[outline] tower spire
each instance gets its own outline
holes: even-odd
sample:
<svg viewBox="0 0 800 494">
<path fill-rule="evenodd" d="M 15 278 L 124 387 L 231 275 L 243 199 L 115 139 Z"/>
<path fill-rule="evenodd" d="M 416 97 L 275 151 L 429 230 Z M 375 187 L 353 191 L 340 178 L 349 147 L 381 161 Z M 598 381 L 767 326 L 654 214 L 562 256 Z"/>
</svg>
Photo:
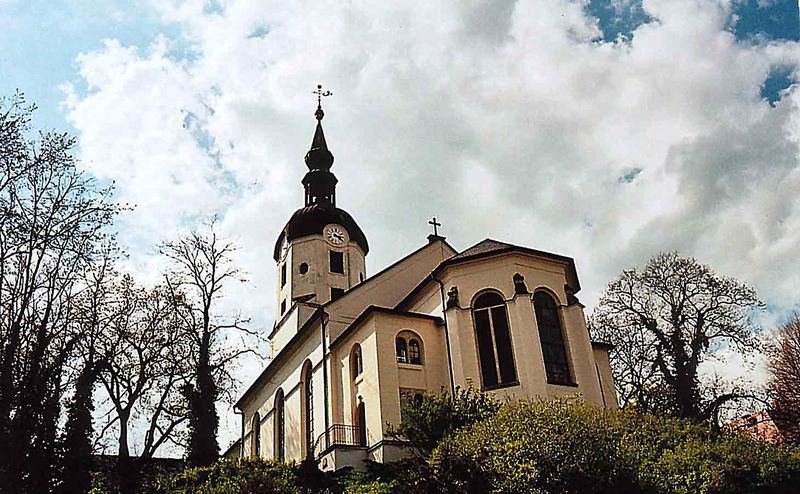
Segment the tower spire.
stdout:
<svg viewBox="0 0 800 494">
<path fill-rule="evenodd" d="M 321 105 L 322 98 L 334 94 L 329 90 L 323 90 L 321 83 L 313 93 L 317 95 L 318 104 L 315 113 L 317 123 L 310 149 L 305 157 L 305 163 L 310 170 L 303 179 L 303 183 L 306 190 L 305 197 L 306 206 L 317 204 L 329 204 L 335 206 L 335 187 L 337 180 L 330 170 L 335 158 L 328 149 L 321 122 L 324 117 L 324 112 Z"/>
<path fill-rule="evenodd" d="M 322 96 L 323 97 L 331 96 L 333 93 L 329 90 L 323 90 L 321 84 L 318 84 L 316 89 L 313 93 L 317 95 L 318 105 L 315 113 L 315 117 L 318 123 L 317 124 L 313 140 L 312 141 L 311 149 L 322 149 L 327 150 L 327 146 L 321 124 L 321 122 L 324 117 L 324 112 L 321 105 Z"/>
<path fill-rule="evenodd" d="M 324 117 L 324 112 L 321 105 L 322 97 L 331 96 L 333 93 L 329 90 L 323 90 L 321 84 L 317 84 L 317 89 L 312 93 L 317 95 L 318 105 L 314 115 L 317 121 L 316 128 L 310 149 L 305 158 L 306 165 L 312 170 L 328 170 L 332 165 L 334 160 L 333 155 L 329 152 L 322 127 L 321 122 Z"/>
</svg>

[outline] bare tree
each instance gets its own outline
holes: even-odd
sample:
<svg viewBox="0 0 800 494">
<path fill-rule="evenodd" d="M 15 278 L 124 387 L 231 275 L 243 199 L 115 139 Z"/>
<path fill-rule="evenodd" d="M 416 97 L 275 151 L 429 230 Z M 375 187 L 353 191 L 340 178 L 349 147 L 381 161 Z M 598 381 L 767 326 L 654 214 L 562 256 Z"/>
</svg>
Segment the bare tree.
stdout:
<svg viewBox="0 0 800 494">
<path fill-rule="evenodd" d="M 698 421 L 714 419 L 722 406 L 749 393 L 734 386 L 721 387 L 718 380 L 711 385 L 703 385 L 698 374 L 698 366 L 724 347 L 731 346 L 744 354 L 758 349 L 757 329 L 752 320 L 754 313 L 764 308 L 753 289 L 735 279 L 718 276 L 708 267 L 691 258 L 684 258 L 673 252 L 659 254 L 652 258 L 643 269 L 626 270 L 608 286 L 590 320 L 594 337 L 616 345 L 611 354 L 612 370 L 622 406 L 636 406 L 649 412 L 665 412 Z"/>
<path fill-rule="evenodd" d="M 69 380 L 65 379 L 65 369 L 83 337 L 81 320 L 81 295 L 91 283 L 87 277 L 93 266 L 107 255 L 108 228 L 119 209 L 109 198 L 112 189 L 98 188 L 91 178 L 77 170 L 72 152 L 76 141 L 67 134 L 43 133 L 34 142 L 27 139 L 31 109 L 17 97 L 0 103 L 0 271 L 0 446 L 0 484 L 12 492 L 48 492 L 53 490 L 57 463 L 57 431 L 60 414 L 60 401 Z"/>
<path fill-rule="evenodd" d="M 230 282 L 245 282 L 243 274 L 233 263 L 232 256 L 237 248 L 232 243 L 218 237 L 212 222 L 205 232 L 194 231 L 162 246 L 161 251 L 172 261 L 173 267 L 168 276 L 169 285 L 177 299 L 183 298 L 187 310 L 180 313 L 184 315 L 183 326 L 189 335 L 192 349 L 193 381 L 186 389 L 189 406 L 189 442 L 187 456 L 190 463 L 196 465 L 207 465 L 218 459 L 219 449 L 217 440 L 218 416 L 215 406 L 219 396 L 233 389 L 234 380 L 230 368 L 244 354 L 257 352 L 243 338 L 247 335 L 255 336 L 254 332 L 246 328 L 248 321 L 238 313 L 223 315 L 219 305 L 225 286 Z"/>
<path fill-rule="evenodd" d="M 118 434 L 118 456 L 130 457 L 130 422 L 138 417 L 146 431 L 140 445 L 140 457 L 151 458 L 164 443 L 181 444 L 178 435 L 180 426 L 187 420 L 185 401 L 180 391 L 189 379 L 191 370 L 187 361 L 189 347 L 185 340 L 185 333 L 179 330 L 178 308 L 166 287 L 158 286 L 149 290 L 137 286 L 131 276 L 125 275 L 117 285 L 117 299 L 113 305 L 113 318 L 97 343 L 103 362 L 99 378 L 113 406 L 114 412 L 102 429 L 103 434 L 115 424 Z"/>
<path fill-rule="evenodd" d="M 770 375 L 769 388 L 773 400 L 774 414 L 774 419 L 788 439 L 793 442 L 800 442 L 800 315 L 796 314 L 791 320 L 780 326 L 771 352 L 769 366 Z"/>
</svg>

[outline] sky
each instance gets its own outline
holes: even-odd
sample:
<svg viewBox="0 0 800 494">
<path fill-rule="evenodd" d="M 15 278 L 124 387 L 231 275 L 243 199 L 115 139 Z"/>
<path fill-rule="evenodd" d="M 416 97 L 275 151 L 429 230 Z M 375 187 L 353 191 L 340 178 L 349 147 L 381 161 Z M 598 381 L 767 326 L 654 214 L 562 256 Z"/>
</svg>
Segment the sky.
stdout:
<svg viewBox="0 0 800 494">
<path fill-rule="evenodd" d="M 574 257 L 583 288 L 579 295 L 589 313 L 608 282 L 623 269 L 642 265 L 656 252 L 674 249 L 754 286 L 768 307 L 766 326 L 800 309 L 800 153 L 800 23 L 797 0 L 547 0 L 479 2 L 273 2 L 258 0 L 0 0 L 0 96 L 21 90 L 39 107 L 34 124 L 78 135 L 81 166 L 102 182 L 116 182 L 116 199 L 136 206 L 118 221 L 120 241 L 128 249 L 130 269 L 153 279 L 161 267 L 153 246 L 211 216 L 220 216 L 220 228 L 240 245 L 236 260 L 249 274 L 250 284 L 231 288 L 227 304 L 249 314 L 266 333 L 273 323 L 276 270 L 271 254 L 276 237 L 293 211 L 302 205 L 303 158 L 313 136 L 315 101 L 312 91 L 319 82 L 335 93 L 325 101 L 325 131 L 339 182 L 336 202 L 356 218 L 369 240 L 368 272 L 374 273 L 425 243 L 432 215 L 444 223 L 441 232 L 456 249 L 465 249 L 486 237 Z M 723 369 L 730 374 L 749 372 L 733 355 Z M 246 385 L 255 375 L 252 364 L 241 372 Z"/>
</svg>

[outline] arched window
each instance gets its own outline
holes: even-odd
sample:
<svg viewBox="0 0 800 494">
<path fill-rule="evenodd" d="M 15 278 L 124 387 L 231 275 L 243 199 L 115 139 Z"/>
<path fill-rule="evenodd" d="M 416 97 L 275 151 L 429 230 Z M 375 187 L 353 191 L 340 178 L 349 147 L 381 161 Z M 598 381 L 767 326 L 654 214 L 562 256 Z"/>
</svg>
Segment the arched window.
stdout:
<svg viewBox="0 0 800 494">
<path fill-rule="evenodd" d="M 252 421 L 251 432 L 251 456 L 256 457 L 260 457 L 260 444 L 261 440 L 260 436 L 261 428 L 261 420 L 260 415 L 257 411 L 253 417 Z"/>
<path fill-rule="evenodd" d="M 408 342 L 409 358 L 409 362 L 412 364 L 422 364 L 422 359 L 420 345 L 419 341 L 415 338 L 410 338 Z"/>
<path fill-rule="evenodd" d="M 362 353 L 361 348 L 359 344 L 355 344 L 351 352 L 351 378 L 354 380 L 363 373 L 363 366 Z"/>
<path fill-rule="evenodd" d="M 285 459 L 285 407 L 284 394 L 282 389 L 278 389 L 276 393 L 274 408 L 274 455 L 277 460 L 282 461 Z"/>
<path fill-rule="evenodd" d="M 402 363 L 408 363 L 418 365 L 423 364 L 423 347 L 421 338 L 415 333 L 409 330 L 403 330 L 396 336 L 396 350 L 397 362 Z"/>
<path fill-rule="evenodd" d="M 359 402 L 357 408 L 357 414 L 358 440 L 360 446 L 367 446 L 367 435 L 366 418 L 365 405 L 363 401 L 359 398 Z"/>
<path fill-rule="evenodd" d="M 504 300 L 497 292 L 486 292 L 477 298 L 473 305 L 473 313 L 483 385 L 484 389 L 500 385 L 514 383 L 517 379 L 509 330 L 508 319 Z"/>
<path fill-rule="evenodd" d="M 398 363 L 408 363 L 408 356 L 407 345 L 406 341 L 403 337 L 399 336 L 396 339 L 396 357 Z"/>
<path fill-rule="evenodd" d="M 537 291 L 533 296 L 535 312 L 541 344 L 547 379 L 548 383 L 561 384 L 570 384 L 571 381 L 561 322 L 557 305 L 553 297 L 543 291 Z"/>
<path fill-rule="evenodd" d="M 303 371 L 303 397 L 304 435 L 305 451 L 307 456 L 313 455 L 314 437 L 314 410 L 313 387 L 313 369 L 310 361 L 306 361 Z"/>
</svg>

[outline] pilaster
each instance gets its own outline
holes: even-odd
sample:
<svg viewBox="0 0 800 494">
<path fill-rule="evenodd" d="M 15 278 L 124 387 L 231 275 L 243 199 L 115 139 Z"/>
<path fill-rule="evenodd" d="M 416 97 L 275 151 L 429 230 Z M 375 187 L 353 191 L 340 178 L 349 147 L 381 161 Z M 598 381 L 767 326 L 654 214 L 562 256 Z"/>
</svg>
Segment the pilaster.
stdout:
<svg viewBox="0 0 800 494">
<path fill-rule="evenodd" d="M 542 350 L 538 332 L 532 300 L 529 294 L 516 294 L 507 304 L 515 363 L 519 382 L 528 396 L 547 396 L 546 374 L 542 357 Z"/>
<path fill-rule="evenodd" d="M 602 396 L 594 356 L 584 315 L 583 306 L 579 303 L 575 303 L 562 308 L 562 319 L 565 325 L 569 356 L 575 379 L 584 398 L 591 402 L 602 405 Z"/>
<path fill-rule="evenodd" d="M 468 387 L 470 382 L 474 388 L 480 389 L 481 385 L 479 370 L 477 366 L 477 348 L 470 310 L 457 307 L 451 307 L 444 312 L 447 318 L 447 329 L 450 342 L 452 363 L 453 381 L 456 386 L 464 388 Z"/>
</svg>

